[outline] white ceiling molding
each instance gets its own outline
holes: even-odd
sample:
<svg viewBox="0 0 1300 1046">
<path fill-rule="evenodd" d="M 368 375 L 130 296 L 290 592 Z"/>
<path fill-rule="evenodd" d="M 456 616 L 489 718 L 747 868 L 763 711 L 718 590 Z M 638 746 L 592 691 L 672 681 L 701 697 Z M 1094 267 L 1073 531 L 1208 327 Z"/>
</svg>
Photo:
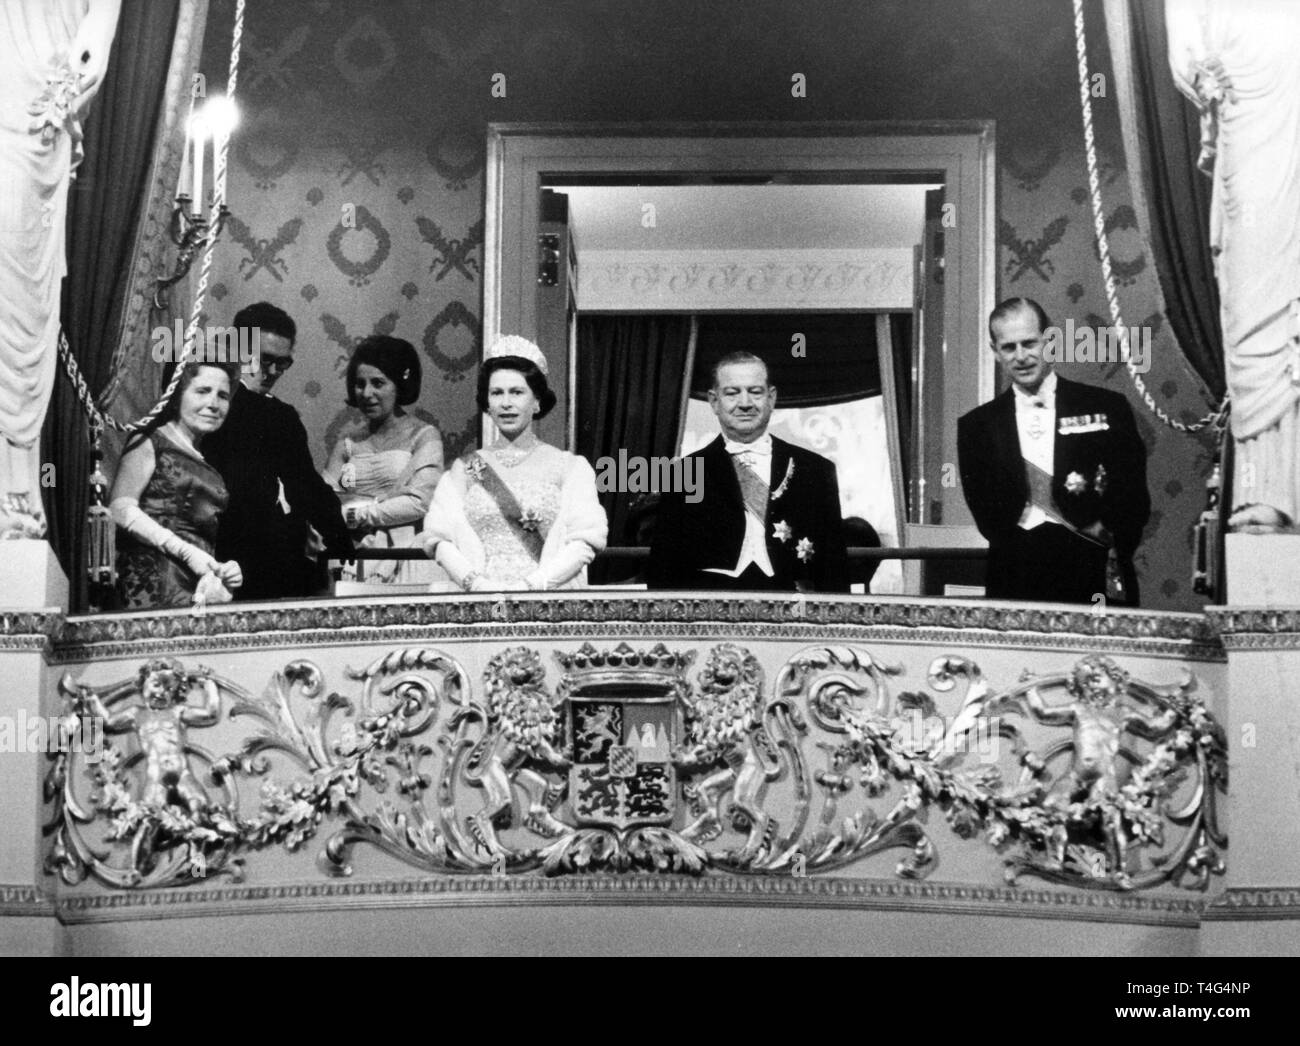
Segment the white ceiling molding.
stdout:
<svg viewBox="0 0 1300 1046">
<path fill-rule="evenodd" d="M 708 250 L 658 251 L 579 251 L 577 301 L 579 312 L 789 310 L 863 309 L 868 310 L 911 310 L 913 303 L 913 255 L 909 248 L 862 249 Z"/>
</svg>

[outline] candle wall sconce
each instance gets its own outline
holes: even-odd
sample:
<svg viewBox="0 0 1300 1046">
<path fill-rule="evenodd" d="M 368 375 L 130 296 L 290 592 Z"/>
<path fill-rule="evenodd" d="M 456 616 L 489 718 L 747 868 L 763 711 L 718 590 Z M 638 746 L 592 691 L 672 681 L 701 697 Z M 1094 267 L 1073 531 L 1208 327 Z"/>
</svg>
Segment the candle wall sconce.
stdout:
<svg viewBox="0 0 1300 1046">
<path fill-rule="evenodd" d="M 226 173 L 230 136 L 239 121 L 239 113 L 230 95 L 212 97 L 197 112 L 191 97 L 191 113 L 186 125 L 186 139 L 175 201 L 168 227 L 168 235 L 178 249 L 171 275 L 161 275 L 156 280 L 153 303 L 156 309 L 163 310 L 168 306 L 168 289 L 188 275 L 196 255 L 201 248 L 214 246 L 231 212 L 226 204 Z M 211 157 L 213 181 L 212 205 L 205 215 L 204 186 L 209 140 L 212 146 Z"/>
<path fill-rule="evenodd" d="M 209 226 L 213 226 L 211 235 L 215 242 L 231 212 L 224 202 L 219 205 L 214 219 L 210 220 L 199 210 L 189 211 L 190 196 L 183 194 L 176 198 L 168 228 L 169 237 L 178 249 L 174 266 L 171 275 L 157 277 L 153 304 L 156 309 L 165 310 L 169 305 L 168 289 L 188 275 L 197 251 L 207 241 Z"/>
</svg>

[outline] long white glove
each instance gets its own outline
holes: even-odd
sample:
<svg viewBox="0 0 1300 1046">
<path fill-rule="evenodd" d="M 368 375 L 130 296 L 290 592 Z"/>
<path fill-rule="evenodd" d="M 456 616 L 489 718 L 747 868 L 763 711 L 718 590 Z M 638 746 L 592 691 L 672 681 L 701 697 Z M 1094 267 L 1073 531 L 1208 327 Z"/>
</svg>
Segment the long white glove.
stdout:
<svg viewBox="0 0 1300 1046">
<path fill-rule="evenodd" d="M 140 508 L 137 499 L 126 497 L 119 497 L 110 504 L 110 512 L 117 525 L 143 542 L 159 549 L 170 557 L 179 560 L 196 575 L 221 572 L 221 566 L 215 558 L 197 546 L 185 541 L 169 529 L 158 523 Z"/>
<path fill-rule="evenodd" d="M 426 541 L 425 549 L 446 572 L 453 582 L 469 592 L 522 591 L 528 586 L 522 581 L 511 581 L 479 574 L 465 555 L 451 541 L 444 539 L 435 543 Z M 467 577 L 470 583 L 465 585 Z"/>
<path fill-rule="evenodd" d="M 430 541 L 425 544 L 426 553 L 444 570 L 456 585 L 463 588 L 465 577 L 473 572 L 473 566 L 466 556 L 460 551 L 452 541 L 444 539 L 435 543 Z M 475 579 L 471 585 L 477 585 L 480 579 Z M 480 590 L 471 587 L 471 591 Z"/>
<path fill-rule="evenodd" d="M 529 589 L 542 591 L 559 587 L 577 575 L 594 557 L 594 551 L 585 542 L 571 541 L 562 549 L 544 571 L 540 566 L 526 577 L 525 581 Z"/>
</svg>

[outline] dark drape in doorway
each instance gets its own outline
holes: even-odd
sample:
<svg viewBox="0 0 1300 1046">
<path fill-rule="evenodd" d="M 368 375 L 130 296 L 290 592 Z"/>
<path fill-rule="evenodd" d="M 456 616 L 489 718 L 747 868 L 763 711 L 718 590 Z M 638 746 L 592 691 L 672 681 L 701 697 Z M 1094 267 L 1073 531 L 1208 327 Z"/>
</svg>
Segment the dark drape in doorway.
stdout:
<svg viewBox="0 0 1300 1046">
<path fill-rule="evenodd" d="M 630 456 L 675 457 L 682 419 L 682 391 L 691 344 L 692 316 L 680 314 L 634 314 L 626 315 L 580 315 L 577 333 L 577 426 L 575 451 L 595 465 L 603 456 L 617 459 L 620 449 Z M 610 522 L 609 545 L 638 544 L 629 526 L 638 494 L 610 490 L 599 495 Z"/>
<path fill-rule="evenodd" d="M 692 398 L 704 399 L 710 386 L 713 363 L 731 352 L 744 351 L 760 357 L 767 366 L 770 381 L 777 389 L 778 407 L 793 408 L 842 403 L 881 394 L 880 360 L 876 351 L 875 314 L 863 313 L 745 313 L 702 315 L 699 321 L 699 336 L 691 388 Z"/>
<path fill-rule="evenodd" d="M 179 9 L 179 0 L 124 0 L 104 83 L 94 99 L 84 127 L 85 156 L 70 191 L 68 222 L 68 274 L 64 283 L 61 314 L 69 345 L 94 395 L 107 385 L 130 272 L 130 261 L 150 171 L 156 129 L 170 65 Z M 49 540 L 69 580 L 72 609 L 87 609 L 88 589 L 85 566 L 84 523 L 89 497 L 89 455 L 86 418 L 69 381 L 58 375 L 41 437 L 46 460 L 54 465 L 55 484 L 44 491 Z"/>
</svg>

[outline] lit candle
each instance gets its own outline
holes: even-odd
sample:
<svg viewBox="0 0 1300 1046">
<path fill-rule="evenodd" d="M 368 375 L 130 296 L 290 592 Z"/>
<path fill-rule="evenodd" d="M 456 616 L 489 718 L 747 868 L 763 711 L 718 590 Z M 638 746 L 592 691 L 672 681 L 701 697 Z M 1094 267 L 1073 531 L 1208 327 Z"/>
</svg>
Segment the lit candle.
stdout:
<svg viewBox="0 0 1300 1046">
<path fill-rule="evenodd" d="M 209 99 L 204 108 L 203 115 L 204 125 L 212 139 L 213 181 L 214 192 L 224 197 L 227 184 L 228 167 L 224 167 L 218 172 L 219 159 L 226 155 L 232 131 L 238 123 L 238 112 L 233 102 L 228 95 L 220 95 Z"/>
<path fill-rule="evenodd" d="M 178 198 L 185 192 L 192 177 L 190 173 L 190 155 L 191 145 L 189 124 L 187 120 L 185 138 L 180 162 L 176 192 Z"/>
<path fill-rule="evenodd" d="M 196 120 L 192 128 L 192 135 L 194 143 L 193 180 L 193 210 L 196 215 L 201 215 L 203 211 L 203 179 L 204 157 L 204 128 L 201 120 Z"/>
</svg>

